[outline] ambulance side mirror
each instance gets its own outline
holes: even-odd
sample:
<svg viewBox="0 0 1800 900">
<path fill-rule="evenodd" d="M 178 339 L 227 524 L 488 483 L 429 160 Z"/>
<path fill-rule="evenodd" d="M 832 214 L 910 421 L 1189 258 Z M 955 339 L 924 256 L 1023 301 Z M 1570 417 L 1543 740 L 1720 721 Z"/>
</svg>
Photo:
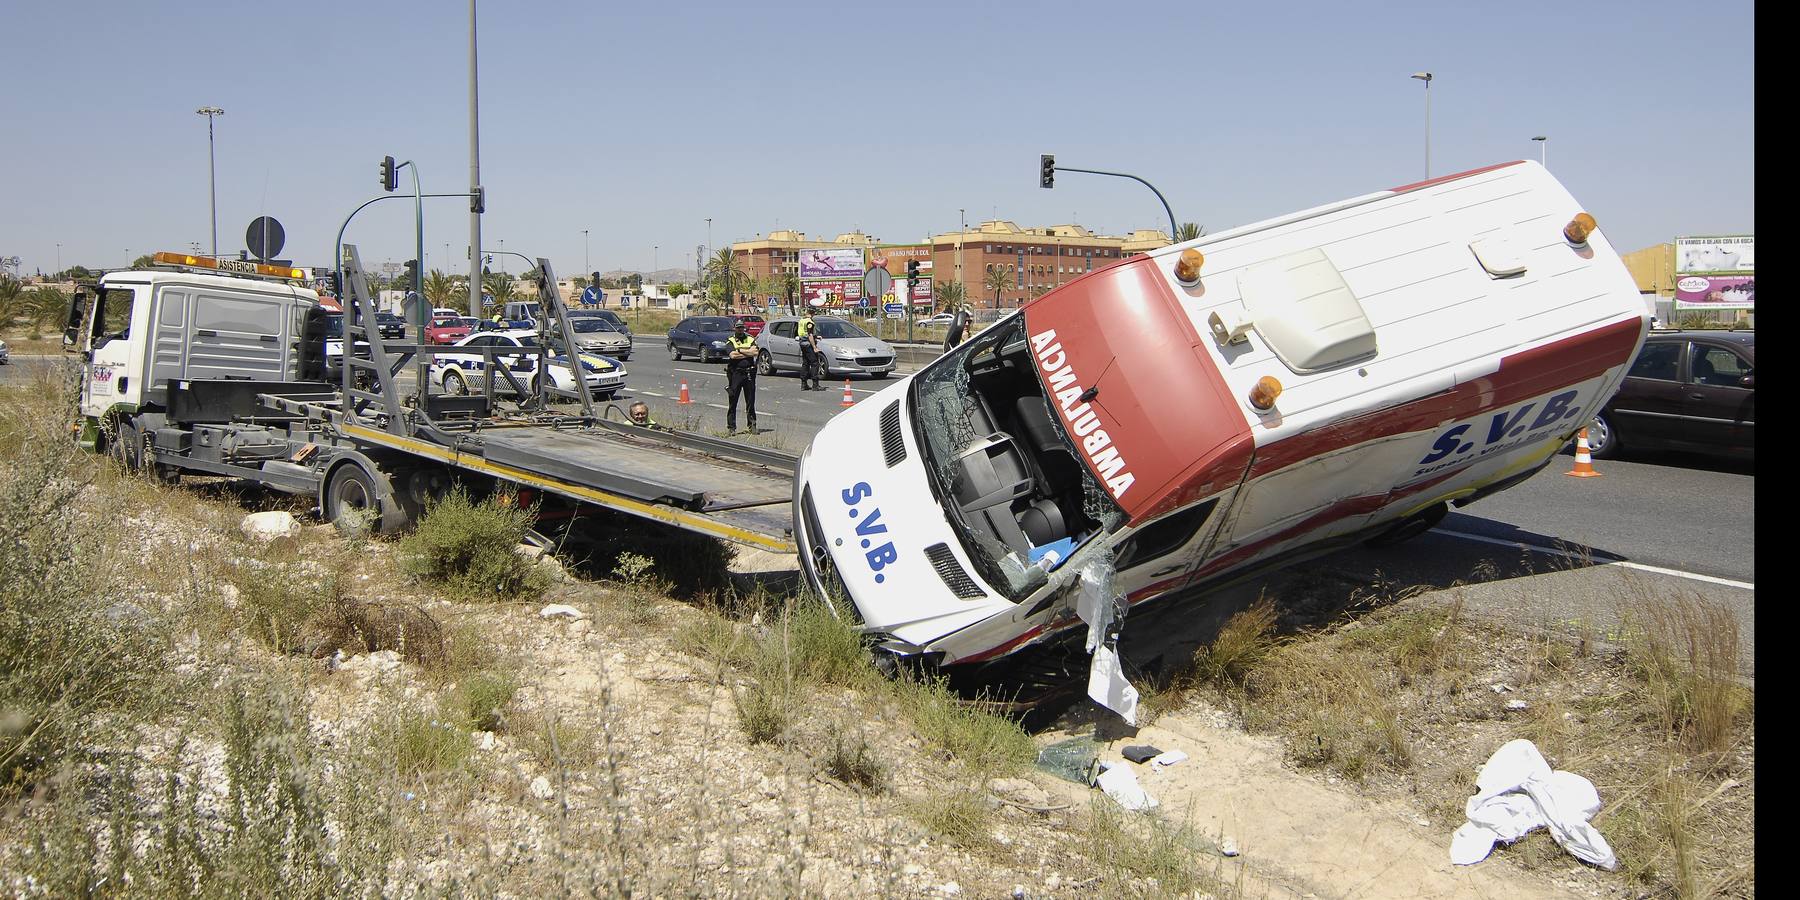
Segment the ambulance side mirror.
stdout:
<svg viewBox="0 0 1800 900">
<path fill-rule="evenodd" d="M 966 311 L 959 310 L 954 316 L 946 334 L 943 347 L 944 351 L 948 352 L 960 343 L 968 326 L 968 315 Z"/>
</svg>

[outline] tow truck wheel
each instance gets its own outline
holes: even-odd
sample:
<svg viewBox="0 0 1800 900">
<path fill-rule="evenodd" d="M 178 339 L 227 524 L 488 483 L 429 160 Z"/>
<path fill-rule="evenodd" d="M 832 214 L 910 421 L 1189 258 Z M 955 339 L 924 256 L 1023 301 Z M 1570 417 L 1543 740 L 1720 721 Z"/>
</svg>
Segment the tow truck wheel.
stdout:
<svg viewBox="0 0 1800 900">
<path fill-rule="evenodd" d="M 455 371 L 450 371 L 445 373 L 442 380 L 443 386 L 447 393 L 458 396 L 466 396 L 469 392 L 468 386 L 460 373 Z"/>
<path fill-rule="evenodd" d="M 142 452 L 142 440 L 139 432 L 135 425 L 122 419 L 114 419 L 108 446 L 109 454 L 120 468 L 127 473 L 136 473 L 140 471 Z"/>
<path fill-rule="evenodd" d="M 394 501 L 382 502 L 383 493 L 392 498 L 398 497 L 383 476 L 371 473 L 358 464 L 352 463 L 338 467 L 330 477 L 322 501 L 324 518 L 341 529 L 352 530 L 364 528 L 373 533 L 390 534 L 400 531 L 411 523 L 410 504 Z M 375 510 L 374 518 L 366 522 L 356 521 L 367 510 Z M 378 483 L 389 490 L 379 490 Z"/>
</svg>

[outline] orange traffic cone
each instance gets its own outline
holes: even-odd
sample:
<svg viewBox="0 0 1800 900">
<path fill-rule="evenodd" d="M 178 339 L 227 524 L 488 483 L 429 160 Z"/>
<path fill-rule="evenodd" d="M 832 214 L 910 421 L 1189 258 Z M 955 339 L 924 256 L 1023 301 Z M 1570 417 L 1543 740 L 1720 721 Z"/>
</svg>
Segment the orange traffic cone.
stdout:
<svg viewBox="0 0 1800 900">
<path fill-rule="evenodd" d="M 844 391 L 840 405 L 843 407 L 850 407 L 855 405 L 855 401 L 853 397 L 850 385 L 850 381 L 847 378 L 844 383 Z"/>
<path fill-rule="evenodd" d="M 687 382 L 682 379 L 680 386 L 678 404 L 686 405 L 692 403 Z"/>
<path fill-rule="evenodd" d="M 1602 475 L 1592 467 L 1590 449 L 1587 442 L 1587 430 L 1584 426 L 1579 432 L 1576 447 L 1574 468 L 1565 474 L 1574 477 L 1598 477 Z"/>
</svg>

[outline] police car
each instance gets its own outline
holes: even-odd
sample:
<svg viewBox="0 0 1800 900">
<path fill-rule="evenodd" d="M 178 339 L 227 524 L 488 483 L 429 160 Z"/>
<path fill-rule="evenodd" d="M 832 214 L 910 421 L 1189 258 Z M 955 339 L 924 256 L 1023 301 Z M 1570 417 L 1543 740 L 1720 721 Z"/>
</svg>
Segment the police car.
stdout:
<svg viewBox="0 0 1800 900">
<path fill-rule="evenodd" d="M 436 355 L 430 366 L 430 378 L 450 394 L 461 395 L 483 390 L 488 363 L 481 353 L 461 354 L 446 350 Z M 611 400 L 624 385 L 628 372 L 616 359 L 583 352 L 581 360 L 589 391 L 598 399 Z M 529 328 L 475 333 L 456 341 L 451 347 L 538 347 L 538 334 Z M 511 356 L 501 355 L 494 357 L 494 365 L 504 365 L 521 385 L 535 394 L 538 383 L 538 356 L 520 354 Z M 577 392 L 565 353 L 550 356 L 546 365 L 550 379 L 546 386 L 550 393 L 573 397 Z M 504 376 L 495 379 L 495 392 L 511 392 L 511 385 Z"/>
</svg>

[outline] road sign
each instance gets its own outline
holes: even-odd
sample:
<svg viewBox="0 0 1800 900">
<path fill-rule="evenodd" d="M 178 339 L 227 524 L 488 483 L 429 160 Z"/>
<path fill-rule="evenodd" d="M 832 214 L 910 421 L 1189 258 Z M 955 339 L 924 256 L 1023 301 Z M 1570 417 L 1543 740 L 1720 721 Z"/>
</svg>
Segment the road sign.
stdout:
<svg viewBox="0 0 1800 900">
<path fill-rule="evenodd" d="M 904 308 L 903 304 L 897 303 L 887 303 L 882 306 L 886 317 L 892 319 L 899 319 L 904 317 Z"/>
<path fill-rule="evenodd" d="M 769 297 L 767 300 L 767 309 L 774 310 L 778 308 L 778 302 L 776 297 Z"/>
<path fill-rule="evenodd" d="M 863 296 L 877 297 L 891 292 L 894 279 L 890 273 L 884 268 L 871 268 L 865 274 L 863 280 Z"/>
<path fill-rule="evenodd" d="M 285 242 L 285 231 L 279 222 L 272 217 L 261 216 L 251 222 L 246 233 L 246 245 L 250 252 L 262 261 L 271 259 L 282 250 Z"/>
</svg>

